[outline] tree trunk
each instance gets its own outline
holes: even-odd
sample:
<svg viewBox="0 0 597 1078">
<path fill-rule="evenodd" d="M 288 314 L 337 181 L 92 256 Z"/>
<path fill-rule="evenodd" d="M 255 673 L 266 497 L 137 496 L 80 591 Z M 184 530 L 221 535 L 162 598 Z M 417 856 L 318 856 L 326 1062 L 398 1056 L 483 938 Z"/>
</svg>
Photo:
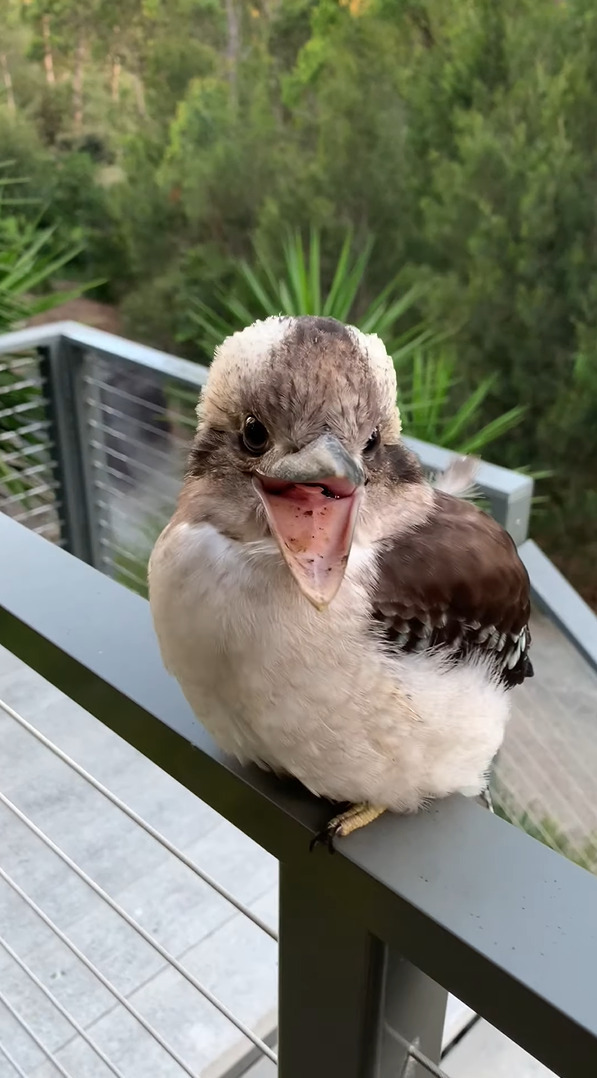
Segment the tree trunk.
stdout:
<svg viewBox="0 0 597 1078">
<path fill-rule="evenodd" d="M 44 65 L 47 84 L 51 86 L 55 85 L 55 76 L 51 41 L 50 24 L 50 18 L 47 14 L 42 16 L 42 30 L 44 49 Z"/>
<path fill-rule="evenodd" d="M 227 25 L 227 44 L 226 55 L 228 70 L 228 77 L 232 103 L 235 108 L 238 103 L 238 88 L 237 84 L 238 62 L 240 47 L 240 30 L 238 10 L 235 5 L 235 0 L 226 0 L 225 4 Z"/>
<path fill-rule="evenodd" d="M 73 77 L 73 102 L 74 122 L 75 132 L 80 133 L 83 125 L 84 109 L 83 94 L 84 72 L 84 63 L 86 51 L 86 46 L 84 38 L 81 34 L 78 39 L 75 55 L 75 65 Z"/>
<path fill-rule="evenodd" d="M 6 94 L 6 99 L 8 111 L 14 116 L 16 113 L 16 104 L 14 94 L 11 74 L 8 65 L 6 54 L 0 52 L 0 68 L 2 72 L 3 81 Z"/>
<path fill-rule="evenodd" d="M 120 84 L 122 67 L 119 46 L 120 31 L 118 25 L 114 29 L 114 33 L 111 56 L 111 68 L 110 89 L 112 102 L 116 104 L 120 101 Z"/>
<path fill-rule="evenodd" d="M 139 113 L 143 118 L 147 118 L 147 112 L 144 85 L 142 79 L 138 74 L 133 74 L 132 77 L 134 93 Z"/>
<path fill-rule="evenodd" d="M 120 57 L 116 55 L 112 57 L 111 74 L 110 86 L 111 90 L 111 96 L 112 102 L 116 104 L 119 103 L 120 97 L 120 87 L 121 65 Z"/>
</svg>

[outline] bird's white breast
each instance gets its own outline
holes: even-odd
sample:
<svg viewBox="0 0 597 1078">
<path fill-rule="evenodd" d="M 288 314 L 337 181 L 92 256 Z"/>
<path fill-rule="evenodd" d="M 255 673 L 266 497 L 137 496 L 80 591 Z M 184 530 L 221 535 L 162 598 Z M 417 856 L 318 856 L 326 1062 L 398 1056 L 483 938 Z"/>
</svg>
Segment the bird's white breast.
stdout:
<svg viewBox="0 0 597 1078">
<path fill-rule="evenodd" d="M 165 665 L 177 679 L 196 715 L 224 750 L 295 776 L 314 792 L 337 800 L 366 801 L 403 811 L 416 809 L 423 800 L 459 790 L 477 794 L 483 785 L 484 774 L 501 742 L 507 715 L 506 697 L 481 664 L 465 664 L 449 670 L 435 655 L 387 656 L 370 632 L 367 582 L 374 570 L 373 552 L 354 546 L 343 585 L 331 606 L 318 613 L 299 592 L 272 540 L 243 544 L 227 539 L 209 524 L 171 524 L 157 543 L 150 564 L 150 603 Z"/>
</svg>

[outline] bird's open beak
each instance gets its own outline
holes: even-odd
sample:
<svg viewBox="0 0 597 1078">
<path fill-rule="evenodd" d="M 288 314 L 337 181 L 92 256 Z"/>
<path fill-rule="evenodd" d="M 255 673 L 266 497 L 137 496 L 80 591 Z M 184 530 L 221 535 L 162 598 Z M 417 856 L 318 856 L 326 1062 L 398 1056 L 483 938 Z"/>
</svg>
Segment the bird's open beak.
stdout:
<svg viewBox="0 0 597 1078">
<path fill-rule="evenodd" d="M 350 551 L 364 483 L 364 472 L 361 464 L 351 456 L 335 436 L 326 434 L 301 450 L 283 458 L 266 473 L 258 473 L 253 482 L 265 508 L 270 529 L 290 570 L 306 598 L 320 610 L 332 601 L 342 583 Z"/>
</svg>

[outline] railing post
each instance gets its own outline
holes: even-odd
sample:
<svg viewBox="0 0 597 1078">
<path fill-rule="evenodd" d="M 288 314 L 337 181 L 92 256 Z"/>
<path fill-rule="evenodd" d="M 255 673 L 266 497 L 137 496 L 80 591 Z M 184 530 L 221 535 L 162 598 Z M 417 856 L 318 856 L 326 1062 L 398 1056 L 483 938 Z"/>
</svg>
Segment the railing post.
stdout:
<svg viewBox="0 0 597 1078">
<path fill-rule="evenodd" d="M 350 895 L 340 894 L 332 901 L 327 891 L 314 886 L 312 876 L 288 864 L 280 864 L 279 1078 L 400 1078 L 417 1078 L 424 1073 L 408 1051 L 411 1044 L 435 1061 L 439 1059 L 447 993 L 370 934 L 356 908 L 351 908 Z"/>
<path fill-rule="evenodd" d="M 495 489 L 485 491 L 490 504 L 491 514 L 511 535 L 518 547 L 528 538 L 531 513 L 534 484 L 530 477 L 517 474 L 511 490 L 507 492 Z"/>
<path fill-rule="evenodd" d="M 374 1078 L 428 1078 L 429 1070 L 414 1057 L 410 1049 L 415 1049 L 427 1059 L 437 1064 L 440 1059 L 448 993 L 416 967 L 390 949 L 386 948 L 386 956 L 381 1013 L 380 1044 L 380 1067 Z"/>
<path fill-rule="evenodd" d="M 65 548 L 76 557 L 97 568 L 102 567 L 98 547 L 99 534 L 95 516 L 89 470 L 89 446 L 85 423 L 83 371 L 83 355 L 79 349 L 62 337 L 40 349 L 40 370 L 46 384 L 52 438 L 55 444 L 55 472 L 59 484 L 58 497 L 61 503 L 60 513 Z"/>
<path fill-rule="evenodd" d="M 335 903 L 296 868 L 280 863 L 279 1035 L 279 1078 L 373 1078 L 375 1072 L 368 1059 L 377 1055 L 378 1008 L 383 978 L 383 946 L 350 917 L 348 897 L 339 894 Z"/>
</svg>

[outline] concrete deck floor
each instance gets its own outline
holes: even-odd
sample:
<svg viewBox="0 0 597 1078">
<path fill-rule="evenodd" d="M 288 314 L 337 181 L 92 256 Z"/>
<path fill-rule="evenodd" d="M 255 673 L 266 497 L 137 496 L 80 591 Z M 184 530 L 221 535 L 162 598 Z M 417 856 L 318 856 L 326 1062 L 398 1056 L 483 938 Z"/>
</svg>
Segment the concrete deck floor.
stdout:
<svg viewBox="0 0 597 1078">
<path fill-rule="evenodd" d="M 0 709 L 0 790 L 40 826 L 104 888 L 246 1023 L 264 1033 L 275 1024 L 276 944 L 115 808 Z M 277 865 L 274 859 L 7 652 L 0 649 L 0 698 L 41 730 L 273 926 L 277 917 Z M 0 805 L 0 864 L 81 948 L 203 1078 L 216 1078 L 222 1062 L 249 1045 L 235 1029 L 4 807 Z M 521 690 L 500 763 L 501 774 L 519 803 L 553 815 L 580 836 L 597 825 L 594 788 L 589 779 L 597 773 L 597 678 L 545 618 L 537 617 L 534 625 L 536 678 Z M 183 1073 L 9 887 L 0 879 L 0 933 L 98 1043 L 127 1078 L 181 1078 Z M 8 1047 L 28 1078 L 53 1078 L 58 1072 L 1 1001 L 4 995 L 73 1078 L 104 1078 L 109 1072 L 0 946 L 0 1043 Z M 544 1078 L 550 1073 L 483 1022 L 476 1023 L 442 1063 L 452 1078 Z M 265 1061 L 253 1070 L 253 1078 L 266 1078 L 275 1069 Z M 0 1078 L 12 1078 L 12 1067 L 0 1057 Z"/>
<path fill-rule="evenodd" d="M 276 944 L 51 753 L 0 709 L 0 789 L 240 1018 L 254 1028 L 266 1019 L 276 1000 Z M 5 651 L 0 649 L 0 698 L 29 720 L 266 921 L 275 925 L 277 913 L 277 862 L 200 801 Z M 0 864 L 179 1052 L 198 1075 L 243 1037 L 237 1031 L 6 808 L 0 805 Z M 10 888 L 0 879 L 0 933 L 129 1078 L 181 1078 L 183 1073 Z M 0 947 L 0 989 L 73 1078 L 105 1078 L 110 1073 Z M 0 1002 L 0 1037 L 30 1078 L 53 1078 L 58 1072 Z M 0 1058 L 0 1076 L 12 1077 L 10 1065 Z"/>
</svg>

